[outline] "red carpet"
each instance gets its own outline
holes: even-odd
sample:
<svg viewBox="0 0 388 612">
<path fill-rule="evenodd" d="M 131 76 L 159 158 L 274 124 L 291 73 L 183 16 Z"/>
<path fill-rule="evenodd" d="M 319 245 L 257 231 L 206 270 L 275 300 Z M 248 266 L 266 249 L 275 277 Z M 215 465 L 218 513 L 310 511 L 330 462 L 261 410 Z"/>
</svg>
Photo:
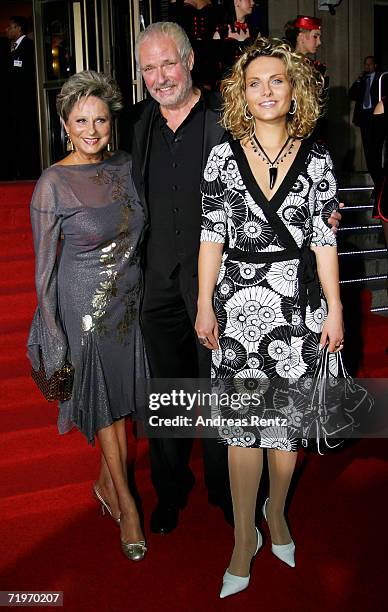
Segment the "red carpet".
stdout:
<svg viewBox="0 0 388 612">
<path fill-rule="evenodd" d="M 233 531 L 224 521 L 220 511 L 208 505 L 202 478 L 199 444 L 194 449 L 192 466 L 198 480 L 188 506 L 182 513 L 179 528 L 167 537 L 150 535 L 148 531 L 149 517 L 155 501 L 149 475 L 146 443 L 142 440 L 137 447 L 136 480 L 143 505 L 149 552 L 145 561 L 138 564 L 128 562 L 120 552 L 119 532 L 113 521 L 101 516 L 89 490 L 98 468 L 98 453 L 76 432 L 60 437 L 56 430 L 56 406 L 42 400 L 30 379 L 25 352 L 26 335 L 35 304 L 33 289 L 33 257 L 27 204 L 33 184 L 0 184 L 0 206 L 2 225 L 0 244 L 0 311 L 1 315 L 0 484 L 0 590 L 60 590 L 64 592 L 64 609 L 71 611 L 160 611 L 259 610 L 298 612 L 363 612 L 368 608 L 375 612 L 386 609 L 386 556 L 387 546 L 386 511 L 388 476 L 388 453 L 386 440 L 363 440 L 341 452 L 323 457 L 301 454 L 296 475 L 298 483 L 291 500 L 289 518 L 297 548 L 297 569 L 288 568 L 271 554 L 265 526 L 265 546 L 254 561 L 250 589 L 223 602 L 217 598 L 220 581 L 231 552 Z M 364 304 L 362 374 L 372 376 L 388 376 L 388 358 L 382 350 L 388 345 L 387 318 L 368 314 Z M 135 441 L 131 437 L 131 452 L 136 453 Z"/>
</svg>

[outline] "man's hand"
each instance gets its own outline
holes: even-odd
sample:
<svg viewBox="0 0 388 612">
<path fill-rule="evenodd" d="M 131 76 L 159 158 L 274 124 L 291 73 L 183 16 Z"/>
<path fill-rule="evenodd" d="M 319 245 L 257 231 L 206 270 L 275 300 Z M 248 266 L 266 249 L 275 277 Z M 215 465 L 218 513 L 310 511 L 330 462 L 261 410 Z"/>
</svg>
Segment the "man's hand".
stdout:
<svg viewBox="0 0 388 612">
<path fill-rule="evenodd" d="M 335 235 L 339 226 L 339 222 L 341 221 L 342 217 L 342 216 L 339 211 L 334 210 L 328 220 L 328 223 L 331 225 L 331 229 Z M 341 202 L 339 204 L 339 208 L 344 208 L 345 204 Z"/>
</svg>

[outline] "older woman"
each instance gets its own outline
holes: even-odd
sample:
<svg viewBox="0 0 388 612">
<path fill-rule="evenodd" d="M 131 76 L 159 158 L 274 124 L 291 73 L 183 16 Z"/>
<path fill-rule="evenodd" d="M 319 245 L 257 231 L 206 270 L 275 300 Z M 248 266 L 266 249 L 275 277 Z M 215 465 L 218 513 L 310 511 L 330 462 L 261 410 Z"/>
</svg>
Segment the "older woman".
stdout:
<svg viewBox="0 0 388 612">
<path fill-rule="evenodd" d="M 320 347 L 327 345 L 329 351 L 338 351 L 343 345 L 342 309 L 339 294 L 338 265 L 335 237 L 327 222 L 332 211 L 338 207 L 337 189 L 331 158 L 325 147 L 307 139 L 320 113 L 320 98 L 323 88 L 322 77 L 283 41 L 260 38 L 244 52 L 223 84 L 224 107 L 222 123 L 230 132 L 229 140 L 211 150 L 202 183 L 203 201 L 203 226 L 199 259 L 199 293 L 196 329 L 200 342 L 212 351 L 213 377 L 221 379 L 229 378 L 235 384 L 249 378 L 280 385 L 314 372 Z M 281 430 L 264 429 L 224 436 L 229 448 L 229 470 L 235 522 L 235 545 L 228 569 L 225 573 L 220 598 L 239 592 L 248 586 L 251 559 L 263 543 L 261 535 L 255 526 L 256 498 L 262 470 L 264 448 L 268 448 L 270 492 L 263 509 L 271 534 L 273 553 L 291 567 L 295 566 L 294 555 L 295 547 L 284 516 L 284 506 L 297 456 L 298 440 L 290 438 Z M 316 257 L 320 286 L 316 275 L 313 252 Z"/>
<path fill-rule="evenodd" d="M 69 155 L 45 170 L 36 185 L 31 204 L 31 215 L 36 257 L 36 286 L 38 302 L 28 341 L 29 356 L 35 370 L 42 358 L 48 378 L 68 361 L 76 368 L 71 400 L 60 403 L 58 426 L 62 434 L 75 425 L 91 443 L 96 435 L 102 451 L 101 475 L 93 488 L 96 497 L 120 527 L 122 552 L 131 560 L 143 560 L 146 549 L 135 501 L 128 488 L 127 473 L 127 448 L 125 418 L 135 409 L 135 379 L 145 375 L 144 355 L 138 324 L 139 299 L 141 291 L 140 252 L 145 222 L 145 216 L 132 180 L 130 156 L 123 152 L 109 153 L 113 118 L 122 107 L 122 97 L 116 83 L 110 76 L 86 70 L 70 77 L 57 97 L 57 109 L 67 134 Z"/>
</svg>

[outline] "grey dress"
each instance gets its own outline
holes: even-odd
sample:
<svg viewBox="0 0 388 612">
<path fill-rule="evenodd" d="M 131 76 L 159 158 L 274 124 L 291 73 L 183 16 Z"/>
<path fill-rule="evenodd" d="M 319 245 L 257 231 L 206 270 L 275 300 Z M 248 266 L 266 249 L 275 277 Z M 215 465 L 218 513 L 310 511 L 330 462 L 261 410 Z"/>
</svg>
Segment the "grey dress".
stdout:
<svg viewBox="0 0 388 612">
<path fill-rule="evenodd" d="M 139 304 L 142 286 L 140 262 L 140 252 L 145 226 L 145 213 L 136 192 L 131 173 L 131 158 L 126 152 L 118 151 L 108 159 L 96 164 L 74 165 L 55 165 L 45 170 L 36 185 L 31 204 L 31 217 L 34 239 L 36 262 L 36 284 L 38 303 L 28 339 L 28 354 L 34 369 L 39 368 L 39 348 L 41 349 L 47 377 L 62 366 L 66 359 L 76 367 L 72 399 L 60 404 L 58 426 L 61 433 L 67 432 L 75 424 L 92 443 L 96 431 L 135 411 L 137 393 L 136 382 L 147 374 L 145 357 L 139 326 Z"/>
</svg>

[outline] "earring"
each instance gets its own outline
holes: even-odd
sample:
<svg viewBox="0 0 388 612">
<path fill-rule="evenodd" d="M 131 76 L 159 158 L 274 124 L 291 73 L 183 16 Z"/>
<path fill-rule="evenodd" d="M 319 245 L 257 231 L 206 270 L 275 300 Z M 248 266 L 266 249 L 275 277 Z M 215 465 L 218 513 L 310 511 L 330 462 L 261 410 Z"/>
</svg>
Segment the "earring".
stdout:
<svg viewBox="0 0 388 612">
<path fill-rule="evenodd" d="M 67 133 L 66 136 L 66 151 L 69 152 L 73 152 L 75 149 L 74 145 L 69 135 L 69 133 Z"/>
<path fill-rule="evenodd" d="M 297 103 L 296 99 L 292 98 L 290 108 L 288 112 L 289 115 L 294 115 L 296 113 L 297 107 Z"/>
<path fill-rule="evenodd" d="M 111 152 L 112 150 L 112 146 L 109 142 L 107 145 L 106 151 L 107 149 L 107 152 Z"/>
<path fill-rule="evenodd" d="M 253 116 L 249 111 L 247 103 L 246 103 L 244 107 L 243 114 L 244 117 L 246 121 L 250 122 L 253 118 Z"/>
</svg>

